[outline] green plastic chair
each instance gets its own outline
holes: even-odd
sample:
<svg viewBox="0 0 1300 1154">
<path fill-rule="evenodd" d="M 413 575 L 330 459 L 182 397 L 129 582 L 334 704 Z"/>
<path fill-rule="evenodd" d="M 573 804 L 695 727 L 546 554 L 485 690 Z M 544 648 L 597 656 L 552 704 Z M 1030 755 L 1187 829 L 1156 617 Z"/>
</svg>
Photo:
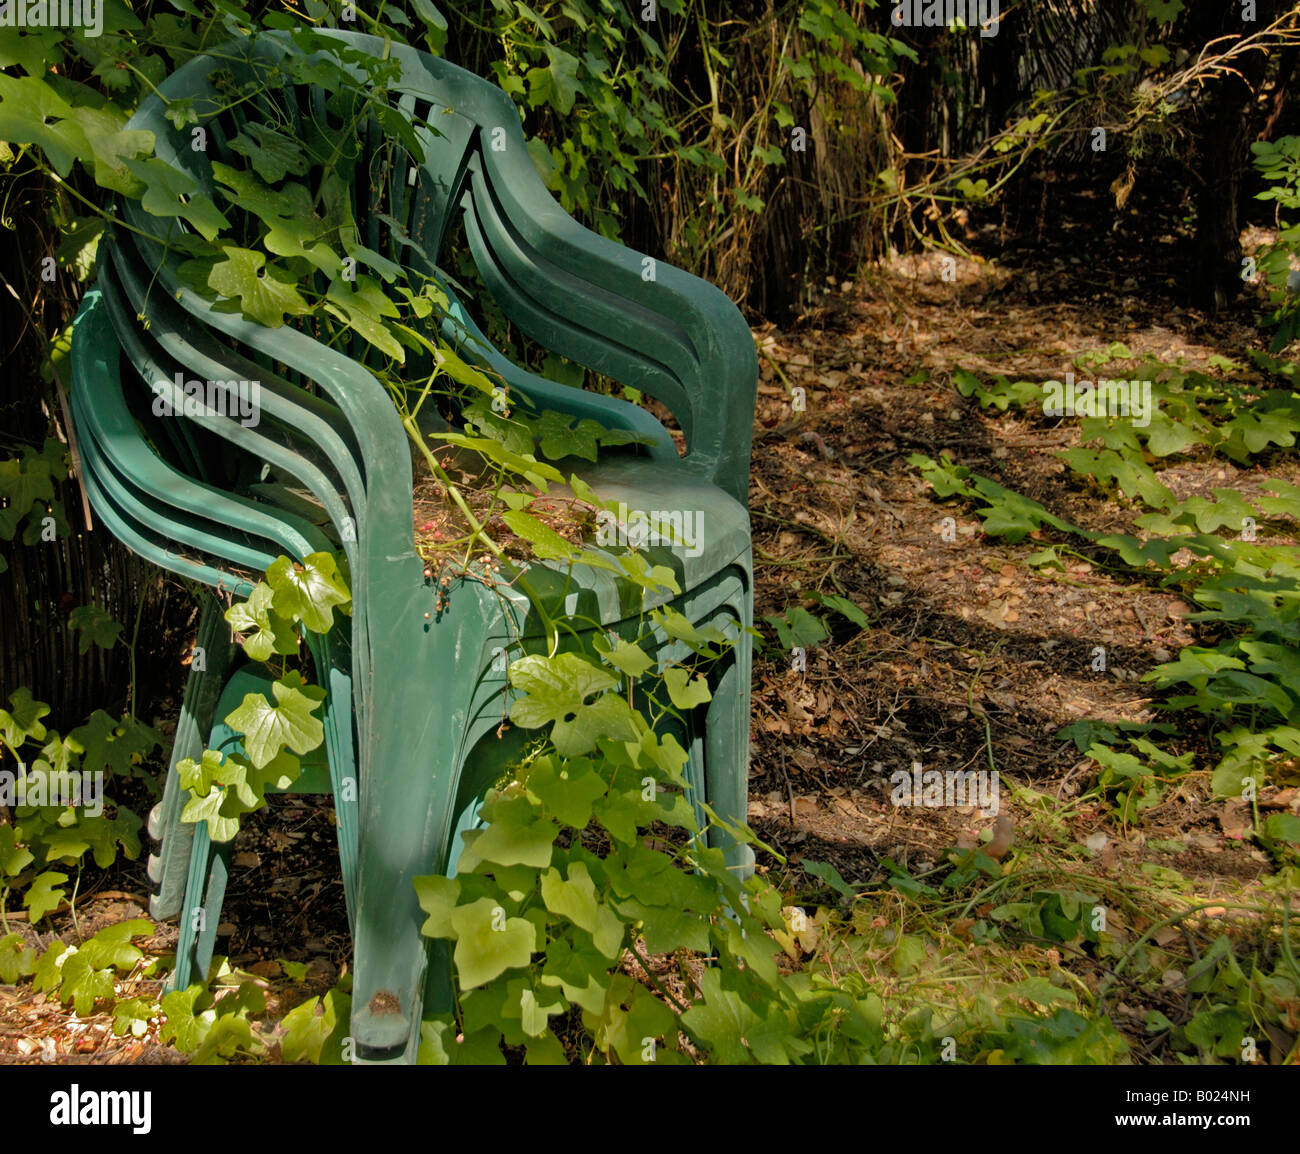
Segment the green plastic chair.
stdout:
<svg viewBox="0 0 1300 1154">
<path fill-rule="evenodd" d="M 319 681 L 327 689 L 324 756 L 298 786 L 332 791 L 354 949 L 352 1036 L 359 1061 L 414 1061 L 422 1014 L 450 1007 L 450 956 L 445 943 L 423 939 L 414 877 L 454 871 L 463 832 L 474 827 L 479 802 L 524 744 L 521 731 L 495 736 L 512 696 L 501 655 L 544 648 L 543 616 L 517 590 L 461 581 L 441 615 L 414 544 L 409 441 L 385 388 L 364 368 L 376 355 L 363 341 L 334 349 L 292 326 L 268 329 L 196 295 L 177 274 L 180 258 L 155 242 L 162 229 L 187 230 L 130 202 L 100 248 L 99 284 L 84 300 L 74 332 L 72 407 L 90 500 L 110 530 L 139 555 L 223 593 L 242 597 L 274 558 L 341 548 L 350 564 L 353 615 L 326 638 L 307 637 Z M 746 496 L 757 367 L 752 337 L 735 307 L 716 287 L 584 230 L 557 206 L 535 171 L 512 102 L 496 87 L 439 59 L 365 35 L 331 30 L 324 34 L 401 67 L 390 96 L 415 121 L 425 160 L 417 165 L 372 119 L 359 139 L 351 206 L 363 244 L 408 269 L 438 277 L 444 237 L 458 214 L 480 279 L 504 313 L 538 344 L 663 401 L 684 431 L 688 452 L 679 457 L 664 426 L 638 406 L 548 381 L 517 367 L 489 345 L 457 299 L 441 327 L 466 359 L 502 377 L 513 398 L 641 434 L 650 443 L 574 468 L 600 496 L 640 510 L 698 510 L 706 530 L 698 557 L 667 546 L 647 551 L 649 560 L 671 566 L 684 593 L 657 598 L 599 568 L 534 563 L 527 579 L 546 610 L 586 621 L 579 645 L 598 631 L 633 636 L 644 611 L 669 603 L 695 624 L 727 627 L 737 643 L 713 678 L 713 700 L 687 719 L 682 734 L 693 792 L 724 818 L 743 825 L 746 813 L 752 602 L 751 542 Z M 213 596 L 199 622 L 204 664 L 190 673 L 164 796 L 150 818 L 154 916 L 181 918 L 175 985 L 206 974 L 227 871 L 221 853 L 179 817 L 184 801 L 174 768 L 181 759 L 238 743 L 221 719 L 246 692 L 266 692 L 265 678 L 239 663 Z M 233 43 L 178 70 L 127 126 L 154 132 L 156 157 L 188 175 L 236 221 L 215 190 L 211 162 L 232 160 L 229 143 L 259 106 L 222 95 L 290 57 L 301 66 L 273 99 L 303 133 L 330 123 L 327 96 L 291 36 L 277 32 Z M 259 380 L 262 418 L 253 428 L 222 415 L 153 416 L 154 383 L 170 381 Z M 190 99 L 206 134 L 206 151 L 164 117 L 167 100 Z M 714 828 L 709 836 L 742 875 L 753 866 L 749 848 Z M 686 647 L 658 634 L 660 665 L 686 657 Z"/>
</svg>

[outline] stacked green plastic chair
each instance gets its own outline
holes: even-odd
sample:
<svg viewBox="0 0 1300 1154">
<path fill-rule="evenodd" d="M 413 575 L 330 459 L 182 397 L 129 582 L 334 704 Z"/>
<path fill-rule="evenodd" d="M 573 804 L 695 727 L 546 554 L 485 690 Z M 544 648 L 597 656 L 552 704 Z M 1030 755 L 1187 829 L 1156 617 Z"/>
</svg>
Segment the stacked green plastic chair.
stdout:
<svg viewBox="0 0 1300 1154">
<path fill-rule="evenodd" d="M 495 736 L 512 695 L 501 656 L 544 646 L 543 615 L 516 590 L 461 581 L 443 613 L 415 548 L 409 440 L 385 387 L 364 367 L 376 359 L 364 341 L 333 348 L 291 325 L 269 329 L 194 293 L 177 270 L 183 257 L 152 239 L 188 227 L 127 202 L 120 208 L 129 227 L 113 229 L 100 246 L 99 282 L 80 310 L 73 343 L 73 411 L 91 501 L 109 529 L 142 557 L 212 588 L 198 628 L 203 657 L 190 674 L 163 799 L 150 818 L 155 917 L 180 917 L 177 984 L 205 976 L 226 878 L 224 857 L 180 815 L 184 800 L 175 765 L 207 748 L 238 748 L 222 718 L 249 692 L 270 693 L 264 676 L 240 661 L 221 615 L 221 596 L 243 597 L 274 558 L 340 549 L 347 557 L 353 598 L 351 617 L 325 637 L 307 636 L 319 682 L 326 688 L 324 759 L 309 767 L 312 788 L 332 790 L 354 951 L 352 1040 L 361 1061 L 414 1061 L 422 1012 L 447 1007 L 451 967 L 445 944 L 422 939 L 414 877 L 454 871 L 461 833 L 473 827 L 478 803 L 522 742 Z M 694 623 L 726 626 L 737 641 L 714 680 L 712 701 L 687 720 L 688 780 L 720 816 L 743 824 L 746 809 L 752 584 L 747 478 L 757 371 L 752 338 L 736 308 L 717 288 L 584 230 L 557 206 L 534 169 L 511 101 L 496 87 L 439 59 L 362 34 L 329 31 L 348 46 L 395 61 L 402 73 L 386 90 L 414 124 L 425 157 L 418 163 L 371 117 L 361 136 L 351 208 L 364 246 L 405 267 L 432 276 L 451 263 L 442 245 L 457 217 L 481 281 L 509 319 L 538 344 L 662 401 L 684 431 L 688 452 L 680 457 L 664 427 L 639 406 L 554 383 L 520 369 L 490 347 L 458 300 L 441 324 L 466 359 L 501 377 L 513 398 L 641 434 L 642 445 L 578 471 L 599 496 L 637 510 L 690 510 L 702 516 L 699 549 L 659 548 L 653 560 L 672 566 L 683 594 L 654 596 L 600 568 L 534 563 L 527 579 L 546 612 L 584 621 L 587 629 L 633 635 L 644 611 L 668 603 Z M 299 51 L 289 34 L 272 33 L 229 44 L 182 67 L 128 125 L 155 134 L 155 157 L 186 174 L 237 223 L 240 207 L 221 201 L 211 169 L 264 98 L 303 130 L 329 128 L 326 94 L 312 81 L 311 59 L 271 95 L 232 101 L 228 94 Z M 258 422 L 212 411 L 186 412 L 179 380 L 260 382 Z M 163 115 L 174 100 L 193 100 L 205 147 Z M 709 835 L 741 872 L 753 862 L 747 848 L 716 829 Z M 661 664 L 687 655 L 683 646 L 659 634 Z M 154 415 L 158 396 L 173 400 L 173 415 Z"/>
</svg>

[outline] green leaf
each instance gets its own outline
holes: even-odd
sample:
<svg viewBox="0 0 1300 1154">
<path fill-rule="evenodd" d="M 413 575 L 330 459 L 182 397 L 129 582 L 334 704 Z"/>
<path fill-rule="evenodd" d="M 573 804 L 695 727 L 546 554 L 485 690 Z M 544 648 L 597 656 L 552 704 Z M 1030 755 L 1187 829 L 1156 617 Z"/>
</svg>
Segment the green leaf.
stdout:
<svg viewBox="0 0 1300 1154">
<path fill-rule="evenodd" d="M 553 757 L 545 756 L 533 762 L 527 781 L 527 787 L 541 802 L 547 811 L 566 825 L 579 830 L 585 829 L 591 817 L 593 802 L 606 794 L 607 784 L 594 770 L 591 761 L 585 758 L 575 758 L 559 763 Z"/>
<path fill-rule="evenodd" d="M 563 653 L 551 658 L 529 655 L 512 662 L 508 672 L 512 687 L 526 695 L 515 701 L 510 710 L 510 720 L 525 728 L 538 728 L 553 723 L 552 739 L 561 757 L 574 757 L 590 752 L 602 736 L 629 741 L 636 736 L 632 711 L 626 700 L 609 691 L 617 687 L 618 679 L 576 654 Z"/>
<path fill-rule="evenodd" d="M 0 709 L 0 737 L 10 749 L 16 752 L 28 739 L 39 741 L 45 740 L 47 730 L 40 719 L 50 713 L 50 707 L 44 703 L 35 701 L 27 687 L 21 687 L 10 694 L 9 699 L 11 707 L 10 711 Z"/>
<path fill-rule="evenodd" d="M 99 605 L 89 605 L 74 608 L 69 615 L 69 624 L 80 633 L 79 642 L 79 653 L 86 654 L 92 643 L 104 649 L 111 649 L 117 642 L 123 626 L 117 622 Z"/>
<path fill-rule="evenodd" d="M 216 1011 L 209 1008 L 196 1015 L 195 1008 L 197 999 L 207 996 L 202 985 L 192 984 L 184 990 L 171 991 L 163 996 L 160 1003 L 160 1009 L 164 1020 L 159 1031 L 159 1042 L 165 1045 L 169 1042 L 174 1042 L 176 1048 L 186 1053 L 195 1053 L 211 1028 L 216 1018 Z"/>
<path fill-rule="evenodd" d="M 450 916 L 457 938 L 454 958 L 461 990 L 469 990 L 489 982 L 508 969 L 529 966 L 535 945 L 535 928 L 531 922 L 522 918 L 506 918 L 499 904 L 489 897 L 484 897 L 470 905 L 456 908 Z"/>
<path fill-rule="evenodd" d="M 1277 813 L 1270 816 L 1264 823 L 1264 833 L 1267 838 L 1274 841 L 1286 841 L 1300 846 L 1300 817 L 1290 813 Z"/>
<path fill-rule="evenodd" d="M 320 746 L 324 736 L 322 722 L 312 714 L 325 698 L 325 691 L 319 687 L 305 684 L 299 672 L 291 671 L 271 685 L 276 704 L 272 705 L 263 695 L 256 693 L 247 694 L 240 706 L 225 718 L 227 724 L 245 735 L 244 745 L 247 756 L 256 769 L 266 767 L 286 745 L 301 756 Z"/>
<path fill-rule="evenodd" d="M 283 327 L 285 314 L 296 316 L 308 314 L 312 311 L 294 286 L 293 280 L 279 268 L 266 267 L 266 258 L 262 253 L 224 243 L 220 248 L 226 257 L 212 266 L 207 278 L 207 286 L 224 297 L 239 300 L 244 316 L 270 328 Z"/>
<path fill-rule="evenodd" d="M 1300 486 L 1282 480 L 1269 478 L 1262 484 L 1265 489 L 1279 494 L 1279 496 L 1262 498 L 1256 502 L 1260 509 L 1271 516 L 1288 516 L 1300 522 Z"/>
<path fill-rule="evenodd" d="M 451 939 L 456 935 L 451 919 L 451 913 L 460 898 L 461 884 L 455 879 L 435 875 L 415 878 L 414 883 L 420 906 L 429 916 L 421 928 L 421 934 L 428 937 Z"/>
<path fill-rule="evenodd" d="M 300 142 L 292 137 L 285 135 L 268 125 L 254 122 L 246 124 L 241 132 L 230 141 L 231 150 L 250 159 L 253 167 L 262 179 L 272 184 L 281 180 L 287 172 L 300 176 L 309 172 L 309 162 Z"/>
<path fill-rule="evenodd" d="M 30 850 L 19 843 L 17 831 L 13 825 L 6 824 L 0 827 L 0 873 L 12 877 L 20 873 L 36 859 Z"/>
<path fill-rule="evenodd" d="M 67 177 L 75 160 L 89 156 L 91 151 L 83 130 L 72 118 L 74 110 L 51 86 L 35 76 L 17 78 L 0 73 L 0 140 L 15 144 L 34 143 L 40 147 L 52 166 L 61 177 Z"/>
<path fill-rule="evenodd" d="M 141 159 L 123 159 L 123 165 L 146 186 L 140 205 L 152 215 L 166 219 L 178 217 L 189 222 L 205 240 L 212 242 L 222 230 L 231 228 L 231 223 L 216 207 L 210 198 L 200 192 L 198 183 L 185 173 L 157 158 Z M 222 246 L 229 251 L 245 252 L 229 246 Z M 210 281 L 211 288 L 219 287 Z"/>
<path fill-rule="evenodd" d="M 0 460 L 0 497 L 7 499 L 8 507 L 0 510 L 0 537 L 9 539 L 13 537 L 20 522 L 31 513 L 43 515 L 46 506 L 52 505 L 55 500 L 51 464 L 43 459 L 25 453 L 22 457 Z"/>
<path fill-rule="evenodd" d="M 400 344 L 384 325 L 383 317 L 398 317 L 398 308 L 385 294 L 378 284 L 369 277 L 358 275 L 352 284 L 340 278 L 332 282 L 326 295 L 326 308 L 333 315 L 342 320 L 373 346 L 400 363 L 405 363 L 405 352 Z"/>
<path fill-rule="evenodd" d="M 584 862 L 574 862 L 569 865 L 567 880 L 563 880 L 558 870 L 549 868 L 541 877 L 541 893 L 543 901 L 550 912 L 566 919 L 591 934 L 595 946 L 603 955 L 613 961 L 621 955 L 624 933 L 623 923 L 615 914 L 597 900 L 595 885 Z"/>
<path fill-rule="evenodd" d="M 800 864 L 802 869 L 811 876 L 820 880 L 830 888 L 842 896 L 851 899 L 856 898 L 856 890 L 846 882 L 835 867 L 828 863 L 822 863 L 804 859 Z"/>
<path fill-rule="evenodd" d="M 152 998 L 142 997 L 116 1000 L 112 1008 L 113 1020 L 112 1032 L 115 1036 L 122 1037 L 129 1031 L 135 1038 L 141 1038 L 147 1033 L 150 1020 L 160 1013 L 158 1005 Z"/>
<path fill-rule="evenodd" d="M 79 950 L 66 960 L 61 969 L 61 981 L 59 991 L 60 1002 L 73 1002 L 76 1014 L 81 1018 L 92 1014 L 96 1001 L 113 999 L 114 991 L 114 975 L 112 969 L 96 969 L 92 967 L 86 954 Z"/>
<path fill-rule="evenodd" d="M 764 618 L 776 631 L 779 642 L 787 651 L 796 647 L 811 648 L 821 643 L 829 637 L 829 633 L 822 621 L 799 606 L 794 606 L 779 615 L 771 615 Z"/>
<path fill-rule="evenodd" d="M 788 1024 L 776 1017 L 764 1019 L 748 1007 L 738 993 L 722 988 L 720 971 L 707 968 L 701 980 L 704 998 L 681 1016 L 681 1023 L 693 1039 L 707 1047 L 716 1063 L 725 1065 L 750 1064 L 756 1060 L 764 1064 L 788 1064 L 789 1060 L 784 1044 L 789 1035 Z"/>
<path fill-rule="evenodd" d="M 1142 681 L 1154 681 L 1160 688 L 1182 681 L 1203 685 L 1200 679 L 1216 675 L 1225 670 L 1243 670 L 1247 667 L 1241 660 L 1215 650 L 1196 647 L 1186 647 L 1181 650 L 1178 661 L 1159 665 L 1143 676 Z"/>
<path fill-rule="evenodd" d="M 95 710 L 85 724 L 72 730 L 66 740 L 72 751 L 81 755 L 81 769 L 85 772 L 106 771 L 115 775 L 129 775 L 134 765 L 146 754 L 159 744 L 158 736 L 153 729 L 127 714 L 116 720 L 102 710 Z"/>
<path fill-rule="evenodd" d="M 57 989 L 60 983 L 64 965 L 76 953 L 76 949 L 55 938 L 50 944 L 37 963 L 34 978 L 34 987 L 39 993 Z"/>
<path fill-rule="evenodd" d="M 321 998 L 311 997 L 285 1015 L 281 1024 L 285 1031 L 281 1044 L 281 1057 L 286 1062 L 308 1061 L 318 1065 L 330 1056 L 328 1044 L 336 1034 L 341 1039 L 348 1027 L 351 1002 L 350 996 L 332 989 Z"/>
<path fill-rule="evenodd" d="M 66 898 L 66 892 L 60 887 L 69 879 L 66 874 L 55 871 L 46 871 L 36 876 L 23 896 L 23 906 L 29 910 L 29 922 L 35 924 L 56 908 Z"/>
<path fill-rule="evenodd" d="M 122 971 L 130 970 L 143 956 L 143 951 L 130 942 L 134 936 L 151 936 L 155 931 L 154 925 L 145 918 L 136 918 L 113 924 L 102 929 L 80 947 L 80 956 L 84 957 L 91 967 L 97 969 L 112 967 Z"/>
<path fill-rule="evenodd" d="M 598 1047 L 607 1052 L 612 1049 L 624 1065 L 652 1065 L 661 1055 L 664 1048 L 658 1044 L 658 1039 L 666 1039 L 670 1047 L 676 1044 L 676 1022 L 673 1012 L 644 987 L 621 973 L 611 981 L 600 1016 L 584 1014 L 584 1022 L 595 1034 Z"/>
<path fill-rule="evenodd" d="M 592 462 L 597 462 L 597 442 L 602 429 L 598 423 L 589 419 L 580 420 L 573 426 L 574 417 L 546 409 L 536 423 L 536 434 L 542 454 L 552 460 L 560 460 L 569 456 L 577 456 Z"/>
<path fill-rule="evenodd" d="M 616 637 L 608 639 L 603 635 L 597 635 L 595 639 L 595 647 L 605 661 L 621 672 L 637 680 L 653 667 L 654 663 L 639 646 Z"/>
<path fill-rule="evenodd" d="M 521 511 L 509 511 L 501 514 L 501 518 L 513 533 L 529 542 L 535 555 L 542 560 L 565 559 L 572 557 L 577 551 L 568 541 L 531 514 Z"/>
<path fill-rule="evenodd" d="M 300 565 L 281 555 L 266 571 L 266 581 L 273 591 L 271 606 L 274 612 L 290 620 L 300 620 L 307 629 L 319 634 L 327 633 L 333 627 L 333 607 L 344 609 L 351 604 L 351 595 L 332 555 L 326 552 L 317 552 L 306 556 Z"/>
<path fill-rule="evenodd" d="M 817 598 L 824 606 L 841 615 L 860 628 L 866 629 L 870 625 L 870 620 L 866 613 L 857 605 L 845 597 L 833 594 L 816 594 Z"/>
<path fill-rule="evenodd" d="M 550 819 L 537 815 L 533 804 L 524 795 L 498 800 L 486 829 L 478 833 L 472 840 L 468 837 L 458 865 L 458 870 L 468 872 L 474 870 L 481 860 L 505 866 L 523 865 L 541 869 L 550 864 L 555 838 L 559 830 Z"/>
<path fill-rule="evenodd" d="M 15 984 L 19 978 L 33 975 L 36 971 L 36 952 L 18 933 L 9 933 L 0 938 L 0 984 L 11 985 Z"/>
<path fill-rule="evenodd" d="M 707 683 L 707 678 L 702 674 L 696 674 L 692 677 L 690 671 L 680 666 L 674 666 L 665 670 L 663 677 L 673 704 L 676 708 L 685 711 L 690 710 L 711 700 L 712 696 Z"/>
<path fill-rule="evenodd" d="M 279 615 L 272 607 L 276 592 L 266 581 L 258 581 L 246 601 L 232 604 L 224 615 L 225 620 L 237 633 L 248 634 L 250 629 L 255 631 L 244 638 L 244 650 L 250 658 L 257 661 L 268 661 L 273 654 L 296 655 L 299 649 L 299 638 L 293 627 L 293 618 Z M 292 599 L 297 591 L 286 581 L 286 589 L 281 600 Z"/>
<path fill-rule="evenodd" d="M 421 1022 L 421 1040 L 417 1061 L 424 1065 L 479 1066 L 505 1066 L 506 1060 L 500 1049 L 502 1035 L 500 1030 L 490 1027 L 466 1033 L 461 1041 L 456 1040 L 458 1032 L 454 1021 L 444 1019 Z"/>
</svg>

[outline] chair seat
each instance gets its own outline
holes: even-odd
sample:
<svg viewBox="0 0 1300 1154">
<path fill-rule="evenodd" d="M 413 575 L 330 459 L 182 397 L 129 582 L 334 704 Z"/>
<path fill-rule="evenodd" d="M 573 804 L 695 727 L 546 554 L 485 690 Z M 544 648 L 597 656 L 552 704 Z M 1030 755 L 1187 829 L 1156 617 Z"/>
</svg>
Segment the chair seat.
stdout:
<svg viewBox="0 0 1300 1154">
<path fill-rule="evenodd" d="M 618 516 L 603 518 L 592 549 L 612 560 L 634 544 L 650 566 L 664 566 L 671 569 L 682 591 L 700 587 L 716 574 L 748 557 L 750 545 L 748 512 L 734 499 L 684 467 L 666 467 L 663 462 L 645 458 L 610 457 L 574 470 L 601 500 L 621 503 Z M 642 595 L 642 588 L 608 570 L 581 563 L 573 565 L 573 581 L 566 579 L 567 564 L 551 561 L 539 566 L 548 569 L 568 588 L 564 610 L 596 619 L 605 626 L 671 602 L 675 595 L 663 586 Z M 535 574 L 532 586 L 545 597 L 552 589 L 546 579 Z M 638 535 L 653 532 L 658 532 L 660 543 L 638 542 Z M 553 485 L 552 492 L 568 494 L 568 486 Z"/>
</svg>

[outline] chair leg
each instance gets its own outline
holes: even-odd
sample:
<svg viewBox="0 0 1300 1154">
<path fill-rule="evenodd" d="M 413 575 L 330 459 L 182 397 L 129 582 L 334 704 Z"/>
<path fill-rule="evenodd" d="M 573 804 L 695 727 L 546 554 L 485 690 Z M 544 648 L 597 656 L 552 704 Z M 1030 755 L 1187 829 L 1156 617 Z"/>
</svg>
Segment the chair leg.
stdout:
<svg viewBox="0 0 1300 1154">
<path fill-rule="evenodd" d="M 747 650 L 749 638 L 745 635 L 732 660 L 722 675 L 707 708 L 705 768 L 709 804 L 720 817 L 737 824 L 745 824 L 747 820 L 749 741 L 749 654 L 740 652 L 742 644 Z M 710 831 L 709 844 L 725 851 L 729 868 L 742 880 L 752 875 L 755 858 L 751 848 L 715 825 Z"/>
<path fill-rule="evenodd" d="M 193 981 L 206 982 L 213 954 L 229 872 L 229 861 L 232 843 L 212 843 L 206 824 L 199 824 L 194 831 L 186 891 L 185 905 L 180 920 L 175 969 L 168 987 L 172 989 L 184 989 Z"/>
<path fill-rule="evenodd" d="M 709 804 L 719 816 L 739 825 L 747 824 L 752 637 L 744 628 L 752 624 L 752 587 L 747 582 L 741 607 L 741 629 L 733 652 L 707 706 L 705 766 Z M 725 851 L 729 868 L 743 881 L 752 874 L 755 860 L 752 848 L 722 830 L 714 828 L 709 843 Z"/>
<path fill-rule="evenodd" d="M 179 820 L 187 797 L 179 782 L 176 767 L 181 760 L 200 757 L 214 721 L 215 710 L 237 647 L 229 643 L 229 630 L 216 597 L 208 595 L 203 599 L 194 659 L 185 690 L 162 800 L 152 808 L 148 821 L 148 834 L 159 843 L 157 852 L 149 856 L 147 871 L 150 880 L 160 887 L 150 901 L 150 914 L 160 922 L 179 916 L 185 896 L 194 826 Z"/>
</svg>

